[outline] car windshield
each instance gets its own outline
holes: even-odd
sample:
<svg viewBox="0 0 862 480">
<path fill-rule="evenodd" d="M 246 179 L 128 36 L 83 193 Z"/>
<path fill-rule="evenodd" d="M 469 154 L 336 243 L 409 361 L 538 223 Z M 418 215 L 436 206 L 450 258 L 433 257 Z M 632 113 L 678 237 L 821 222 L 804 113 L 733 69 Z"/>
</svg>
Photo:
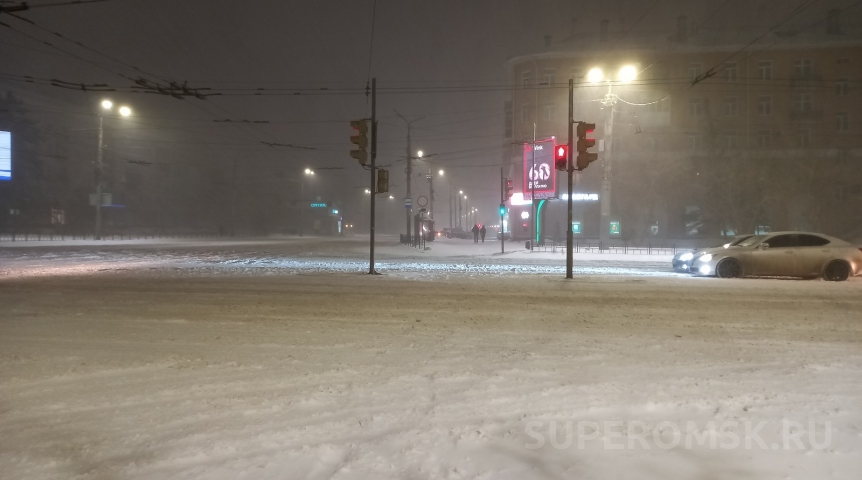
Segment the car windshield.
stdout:
<svg viewBox="0 0 862 480">
<path fill-rule="evenodd" d="M 762 240 L 766 238 L 766 235 L 755 235 L 744 239 L 735 245 L 733 246 L 748 247 L 758 245 Z"/>
<path fill-rule="evenodd" d="M 753 237 L 753 235 L 749 235 L 747 236 L 743 236 L 739 238 L 738 238 L 729 244 L 728 246 L 739 246 L 745 241 Z"/>
</svg>

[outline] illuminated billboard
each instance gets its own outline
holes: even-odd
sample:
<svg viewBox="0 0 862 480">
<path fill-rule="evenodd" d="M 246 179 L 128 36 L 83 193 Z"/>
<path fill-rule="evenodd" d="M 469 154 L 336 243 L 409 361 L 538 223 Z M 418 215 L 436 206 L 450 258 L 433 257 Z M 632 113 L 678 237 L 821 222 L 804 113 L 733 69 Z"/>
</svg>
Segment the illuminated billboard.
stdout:
<svg viewBox="0 0 862 480">
<path fill-rule="evenodd" d="M 554 197 L 556 190 L 556 172 L 554 168 L 554 156 L 555 138 L 540 140 L 534 144 L 530 143 L 524 145 L 523 184 L 523 195 L 525 200 L 532 200 L 534 192 L 536 200 Z"/>
<path fill-rule="evenodd" d="M 7 181 L 11 180 L 12 160 L 12 155 L 11 132 L 0 131 L 0 181 Z"/>
</svg>

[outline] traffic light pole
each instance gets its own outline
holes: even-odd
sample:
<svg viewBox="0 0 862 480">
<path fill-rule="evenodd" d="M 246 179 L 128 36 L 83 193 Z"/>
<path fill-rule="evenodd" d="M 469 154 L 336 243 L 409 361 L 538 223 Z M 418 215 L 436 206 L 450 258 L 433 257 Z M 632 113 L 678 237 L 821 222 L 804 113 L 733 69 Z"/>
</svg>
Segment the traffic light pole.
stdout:
<svg viewBox="0 0 862 480">
<path fill-rule="evenodd" d="M 500 223 L 501 241 L 501 253 L 505 253 L 505 246 L 504 248 L 505 240 L 504 215 L 503 206 L 505 203 L 505 181 L 503 175 L 503 167 L 501 167 L 500 172 L 500 183 L 501 197 L 500 204 L 501 205 L 500 212 L 500 217 L 501 219 Z"/>
<path fill-rule="evenodd" d="M 567 230 L 566 239 L 567 243 L 566 250 L 566 279 L 573 279 L 573 233 L 572 229 L 573 217 L 572 211 L 573 207 L 573 173 L 574 169 L 573 154 L 573 131 L 574 119 L 573 104 L 574 98 L 573 79 L 569 79 L 569 86 L 568 115 L 568 142 L 567 177 L 568 184 L 567 187 L 568 192 L 567 205 Z"/>
<path fill-rule="evenodd" d="M 602 248 L 607 248 L 610 238 L 611 206 L 612 182 L 613 173 L 612 166 L 613 131 L 614 121 L 614 112 L 616 100 L 615 95 L 611 92 L 609 86 L 609 93 L 607 94 L 603 103 L 608 110 L 605 117 L 603 160 L 602 158 L 603 170 L 603 175 L 601 187 L 600 204 L 600 216 L 601 222 L 600 239 L 604 247 Z"/>
<path fill-rule="evenodd" d="M 370 210 L 370 261 L 368 274 L 373 275 L 379 274 L 375 269 L 375 203 L 377 192 L 377 174 L 376 167 L 377 133 L 376 106 L 376 78 L 372 78 L 372 86 L 371 90 L 372 100 L 371 133 L 370 172 L 370 185 L 371 189 Z"/>
</svg>

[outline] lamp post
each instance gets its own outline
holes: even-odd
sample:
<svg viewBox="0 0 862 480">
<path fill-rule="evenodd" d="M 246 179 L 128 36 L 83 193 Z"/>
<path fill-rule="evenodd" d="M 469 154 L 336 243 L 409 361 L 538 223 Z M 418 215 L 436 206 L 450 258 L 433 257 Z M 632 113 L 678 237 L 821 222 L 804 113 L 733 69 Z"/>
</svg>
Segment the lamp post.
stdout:
<svg viewBox="0 0 862 480">
<path fill-rule="evenodd" d="M 109 112 L 113 111 L 113 103 L 109 100 L 102 100 L 99 112 L 99 122 L 97 158 L 95 172 L 95 185 L 96 189 L 95 202 L 95 208 L 96 212 L 94 234 L 94 240 L 102 240 L 102 214 L 101 209 L 102 205 L 103 185 L 102 179 L 103 169 L 103 158 L 104 140 L 103 123 L 105 111 Z M 121 117 L 127 117 L 131 115 L 131 109 L 126 106 L 121 106 L 118 110 Z"/>
<path fill-rule="evenodd" d="M 462 206 L 462 202 L 463 190 L 459 190 L 458 203 L 458 226 L 463 229 L 462 218 L 463 211 Z"/>
<path fill-rule="evenodd" d="M 304 188 L 305 180 L 307 177 L 315 175 L 315 171 L 307 167 L 304 171 L 304 175 L 301 180 L 300 205 L 299 204 L 300 211 L 299 232 L 301 238 L 304 234 L 303 222 L 304 204 Z"/>
<path fill-rule="evenodd" d="M 610 238 L 612 179 L 612 146 L 614 119 L 614 110 L 618 97 L 612 91 L 612 78 L 605 78 L 601 68 L 593 68 L 588 72 L 587 81 L 595 85 L 605 80 L 609 89 L 602 102 L 606 108 L 604 132 L 603 165 L 603 174 L 600 201 L 600 240 L 605 246 Z M 628 65 L 620 69 L 617 80 L 621 85 L 635 80 L 637 76 L 637 70 L 634 66 Z"/>
</svg>

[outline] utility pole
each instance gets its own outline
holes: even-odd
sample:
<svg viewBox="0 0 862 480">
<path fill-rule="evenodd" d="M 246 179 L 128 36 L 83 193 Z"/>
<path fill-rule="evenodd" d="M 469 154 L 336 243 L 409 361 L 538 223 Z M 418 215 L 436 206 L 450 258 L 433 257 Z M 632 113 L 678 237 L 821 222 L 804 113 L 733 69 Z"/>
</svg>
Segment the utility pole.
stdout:
<svg viewBox="0 0 862 480">
<path fill-rule="evenodd" d="M 99 147 L 97 153 L 97 159 L 95 173 L 96 192 L 95 205 L 96 212 L 95 221 L 94 240 L 101 240 L 102 222 L 102 214 L 101 210 L 102 202 L 102 187 L 103 159 L 103 148 L 104 144 L 103 137 L 103 117 L 101 113 L 99 115 L 99 130 L 98 135 Z"/>
<path fill-rule="evenodd" d="M 406 175 L 406 192 L 405 204 L 407 199 L 411 199 L 411 207 L 407 208 L 405 205 L 406 214 L 406 233 L 408 236 L 412 235 L 411 225 L 412 209 L 412 194 L 411 190 L 412 174 L 412 163 L 413 157 L 412 153 L 411 138 L 412 123 L 420 120 L 424 118 L 424 116 L 409 120 L 402 115 L 396 110 L 394 110 L 397 116 L 404 120 L 407 126 L 407 139 L 406 156 L 407 160 Z"/>
<path fill-rule="evenodd" d="M 370 177 L 370 255 L 369 270 L 368 274 L 373 275 L 379 274 L 375 269 L 375 260 L 374 256 L 375 252 L 375 202 L 377 191 L 377 173 L 376 169 L 377 135 L 376 104 L 376 78 L 372 78 L 371 83 L 372 106 L 371 127 Z"/>
<path fill-rule="evenodd" d="M 429 183 L 429 192 L 430 202 L 429 209 L 430 217 L 434 220 L 434 199 L 433 176 L 434 178 L 433 166 L 429 162 L 429 173 L 428 177 Z"/>
<path fill-rule="evenodd" d="M 535 186 L 537 174 L 535 167 L 536 128 L 536 124 L 534 121 L 533 130 L 533 138 L 531 152 L 532 150 L 532 165 L 530 175 L 531 197 L 531 206 L 532 232 L 530 242 L 530 250 L 533 250 L 537 234 L 536 230 L 537 224 L 535 216 L 536 214 L 536 209 Z"/>
<path fill-rule="evenodd" d="M 572 211 L 573 205 L 573 173 L 574 169 L 573 154 L 573 146 L 574 104 L 574 98 L 573 79 L 569 79 L 568 114 L 568 135 L 567 142 L 568 146 L 567 173 L 567 183 L 568 196 L 567 200 L 566 255 L 566 279 L 573 279 L 573 229 L 572 231 L 573 215 Z"/>
<path fill-rule="evenodd" d="M 453 228 L 453 205 L 452 188 L 451 181 L 447 183 L 449 183 L 449 219 L 450 229 Z"/>
<path fill-rule="evenodd" d="M 616 100 L 616 95 L 612 93 L 609 85 L 609 91 L 602 103 L 608 108 L 605 117 L 603 159 L 603 175 L 601 187 L 600 204 L 600 216 L 601 220 L 600 231 L 600 239 L 604 248 L 606 248 L 610 238 L 611 204 L 612 182 L 612 140 L 614 120 L 614 111 Z"/>
<path fill-rule="evenodd" d="M 501 248 L 501 253 L 505 253 L 505 249 L 504 245 L 505 241 L 505 230 L 504 226 L 505 206 L 505 188 L 506 190 L 505 180 L 503 176 L 503 166 L 500 169 L 500 222 Z"/>
</svg>

